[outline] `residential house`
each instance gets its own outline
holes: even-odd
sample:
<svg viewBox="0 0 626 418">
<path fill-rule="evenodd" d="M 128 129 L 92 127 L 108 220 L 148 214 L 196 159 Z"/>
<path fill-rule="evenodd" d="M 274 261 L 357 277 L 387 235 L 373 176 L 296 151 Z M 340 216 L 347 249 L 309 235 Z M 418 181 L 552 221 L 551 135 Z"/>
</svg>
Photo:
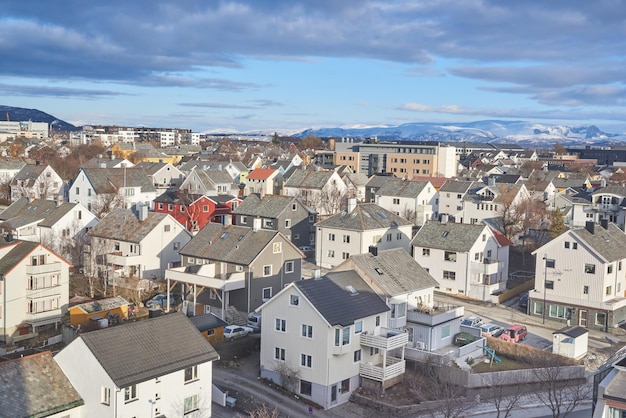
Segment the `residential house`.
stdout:
<svg viewBox="0 0 626 418">
<path fill-rule="evenodd" d="M 462 206 L 463 208 L 459 222 L 464 223 L 477 223 L 484 222 L 489 224 L 496 228 L 504 230 L 508 233 L 516 229 L 512 223 L 519 218 L 515 211 L 522 210 L 526 210 L 525 202 L 530 202 L 530 195 L 524 184 L 496 184 L 493 178 L 490 178 L 489 184 L 480 187 L 469 191 L 463 198 Z"/>
<path fill-rule="evenodd" d="M 351 199 L 348 206 L 348 211 L 330 217 L 317 223 L 316 240 L 316 264 L 324 268 L 334 268 L 352 255 L 357 254 L 367 253 L 370 246 L 375 246 L 380 250 L 395 248 L 401 248 L 410 253 L 410 242 L 414 224 L 395 214 L 373 203 L 357 203 Z"/>
<path fill-rule="evenodd" d="M 369 200 L 366 200 L 366 186 L 369 180 L 369 179 L 365 174 L 361 173 L 355 173 L 349 172 L 342 175 L 342 179 L 346 185 L 347 188 L 346 195 L 347 198 L 356 198 L 358 202 L 369 202 Z"/>
<path fill-rule="evenodd" d="M 0 284 L 2 291 L 2 305 L 0 309 L 3 341 L 8 344 L 37 336 L 39 328 L 48 325 L 59 325 L 63 316 L 67 311 L 69 298 L 69 273 L 70 263 L 40 243 L 16 240 L 10 240 L 0 243 Z"/>
<path fill-rule="evenodd" d="M 254 194 L 258 194 L 262 197 L 268 195 L 281 194 L 283 185 L 283 177 L 279 170 L 272 168 L 256 168 L 249 173 L 246 178 L 245 189 L 247 195 Z"/>
<path fill-rule="evenodd" d="M 97 224 L 98 219 L 84 207 L 78 203 L 71 203 L 40 199 L 32 199 L 26 197 L 22 197 L 0 213 L 0 229 L 4 235 L 11 234 L 12 238 L 42 243 L 75 265 L 81 265 L 83 245 L 88 243 L 87 231 Z"/>
<path fill-rule="evenodd" d="M 70 324 L 74 327 L 88 329 L 91 322 L 99 320 L 104 320 L 106 321 L 110 318 L 115 318 L 119 321 L 128 319 L 129 307 L 129 302 L 119 295 L 115 297 L 88 301 L 74 305 L 69 308 Z"/>
<path fill-rule="evenodd" d="M 412 222 L 417 225 L 422 225 L 428 220 L 437 218 L 438 204 L 438 194 L 432 184 L 426 181 L 422 181 L 400 180 L 401 181 L 386 181 L 378 190 L 375 195 L 376 204 Z"/>
<path fill-rule="evenodd" d="M 193 169 L 185 179 L 180 186 L 180 190 L 185 190 L 189 193 L 196 194 L 203 194 L 208 196 L 215 195 L 232 195 L 235 187 L 232 179 L 229 174 L 224 171 L 218 170 L 208 170 L 208 171 Z"/>
<path fill-rule="evenodd" d="M 193 297 L 189 299 L 193 307 L 191 314 L 197 314 L 199 309 L 205 312 L 213 312 L 217 315 L 232 322 L 245 321 L 248 314 L 274 295 L 289 283 L 301 279 L 302 254 L 294 244 L 278 231 L 261 229 L 260 222 L 256 222 L 253 228 L 234 225 L 224 226 L 219 224 L 209 223 L 188 242 L 180 251 L 183 266 L 168 269 L 165 275 L 169 288 L 172 281 L 181 283 L 193 291 Z"/>
<path fill-rule="evenodd" d="M 293 282 L 258 309 L 262 315 L 260 365 L 262 377 L 287 386 L 285 376 L 296 375 L 295 384 L 289 388 L 299 396 L 328 409 L 349 401 L 351 394 L 361 386 L 383 389 L 401 380 L 405 370 L 404 347 L 408 340 L 408 334 L 390 330 L 385 327 L 389 308 L 353 270 L 328 274 L 322 278 Z"/>
<path fill-rule="evenodd" d="M 251 194 L 232 212 L 235 216 L 237 225 L 252 227 L 256 218 L 260 218 L 262 228 L 280 231 L 283 235 L 289 239 L 298 247 L 315 245 L 315 231 L 316 213 L 304 205 L 300 200 L 293 196 L 269 195 L 260 198 L 255 194 Z"/>
<path fill-rule="evenodd" d="M 623 347 L 610 356 L 607 360 L 595 373 L 593 377 L 593 387 L 592 418 L 610 418 L 624 416 L 626 415 L 626 347 Z"/>
<path fill-rule="evenodd" d="M 205 314 L 189 317 L 198 330 L 212 346 L 224 342 L 224 329 L 228 324 L 228 323 L 211 313 L 207 313 Z"/>
<path fill-rule="evenodd" d="M 454 294 L 462 294 L 473 299 L 492 302 L 496 300 L 494 295 L 504 290 L 508 279 L 509 249 L 511 242 L 500 233 L 483 224 L 466 224 L 431 221 L 421 227 L 411 242 L 413 258 L 422 266 L 438 281 L 439 285 L 437 289 L 443 292 Z"/>
<path fill-rule="evenodd" d="M 573 213 L 573 226 L 583 225 L 588 221 L 593 221 L 597 223 L 604 220 L 615 224 L 624 230 L 625 226 L 626 210 L 626 187 L 622 186 L 608 186 L 593 191 L 589 196 L 591 205 L 583 212 L 577 211 Z M 591 217 L 587 216 L 589 214 L 593 215 Z"/>
<path fill-rule="evenodd" d="M 98 156 L 91 159 L 81 165 L 81 167 L 86 168 L 131 168 L 136 165 L 131 162 L 122 158 L 116 158 L 113 154 L 109 157 L 103 157 L 102 155 L 98 155 Z"/>
<path fill-rule="evenodd" d="M 9 158 L 0 158 L 0 183 L 10 183 L 11 181 L 22 169 L 27 163 L 21 159 Z"/>
<path fill-rule="evenodd" d="M 438 206 L 440 215 L 446 215 L 453 220 L 463 223 L 463 217 L 464 199 L 471 191 L 480 189 L 484 184 L 479 182 L 469 181 L 446 181 L 441 187 L 439 191 L 439 204 Z"/>
<path fill-rule="evenodd" d="M 321 216 L 328 216 L 339 212 L 340 211 L 347 192 L 347 188 L 340 176 L 336 171 L 322 171 L 306 170 L 295 170 L 284 185 L 284 194 L 297 197 L 308 207 L 315 211 Z"/>
<path fill-rule="evenodd" d="M 143 168 L 132 168 L 81 168 L 68 190 L 68 201 L 80 204 L 99 217 L 104 217 L 114 208 L 129 208 L 139 203 L 151 205 L 156 196 L 156 190 Z"/>
<path fill-rule="evenodd" d="M 212 416 L 212 377 L 213 361 L 219 359 L 217 352 L 199 332 L 192 322 L 182 314 L 176 313 L 81 334 L 53 357 L 84 401 L 85 417 L 132 417 L 187 416 L 195 412 L 200 416 Z"/>
<path fill-rule="evenodd" d="M 60 418 L 81 418 L 85 416 L 84 401 L 60 368 L 53 359 L 51 352 L 45 351 L 36 354 L 28 355 L 11 360 L 0 362 L 0 385 L 4 390 L 5 396 L 0 397 L 0 410 L 5 417 L 37 417 Z"/>
<path fill-rule="evenodd" d="M 152 280 L 163 278 L 166 269 L 180 263 L 180 256 L 178 251 L 190 241 L 191 235 L 181 224 L 168 214 L 148 212 L 146 205 L 136 208 L 137 214 L 129 209 L 118 208 L 104 218 L 87 233 L 91 238 L 90 254 L 86 256 L 89 271 L 107 280 L 109 284 L 139 290 L 147 290 L 153 287 Z"/>
<path fill-rule="evenodd" d="M 568 230 L 533 252 L 537 259 L 535 271 L 535 289 L 529 293 L 529 313 L 549 320 L 566 322 L 570 319 L 571 324 L 607 332 L 614 332 L 616 326 L 626 321 L 626 298 L 624 292 L 626 288 L 626 234 L 614 224 L 602 220 L 602 225 L 597 225 L 593 222 L 588 222 L 585 227 Z"/>
<path fill-rule="evenodd" d="M 33 199 L 56 199 L 62 194 L 63 180 L 49 165 L 29 164 L 25 164 L 21 169 L 13 178 L 10 183 L 11 197 L 11 202 L 15 202 L 22 197 L 29 197 Z"/>
<path fill-rule="evenodd" d="M 160 162 L 149 162 L 145 161 L 137 164 L 137 166 L 143 168 L 157 190 L 162 192 L 172 188 L 179 188 L 182 184 L 186 176 L 177 168 L 170 163 Z"/>
</svg>

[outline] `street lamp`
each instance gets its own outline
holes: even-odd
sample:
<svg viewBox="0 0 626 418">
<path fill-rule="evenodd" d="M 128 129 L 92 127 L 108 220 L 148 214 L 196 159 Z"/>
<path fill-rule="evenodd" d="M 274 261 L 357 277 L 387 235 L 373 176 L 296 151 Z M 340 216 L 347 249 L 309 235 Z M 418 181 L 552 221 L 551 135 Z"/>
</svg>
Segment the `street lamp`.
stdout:
<svg viewBox="0 0 626 418">
<path fill-rule="evenodd" d="M 547 309 L 546 302 L 546 292 L 547 286 L 546 288 L 547 278 L 547 254 L 544 254 L 543 261 L 544 259 L 544 293 L 543 300 L 542 319 L 542 323 L 545 324 L 546 310 Z"/>
</svg>

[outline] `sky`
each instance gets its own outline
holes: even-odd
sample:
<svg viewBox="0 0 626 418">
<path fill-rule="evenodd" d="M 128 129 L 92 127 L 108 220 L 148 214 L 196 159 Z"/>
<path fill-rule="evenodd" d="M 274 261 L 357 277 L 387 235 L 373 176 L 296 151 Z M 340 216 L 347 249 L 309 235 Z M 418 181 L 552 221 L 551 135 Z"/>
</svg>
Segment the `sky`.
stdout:
<svg viewBox="0 0 626 418">
<path fill-rule="evenodd" d="M 228 131 L 274 131 L 285 134 L 308 128 L 395 125 L 413 122 L 462 122 L 492 119 L 575 125 L 594 124 L 602 129 L 626 129 L 626 0 L 423 0 L 258 0 L 244 1 L 172 0 L 109 0 L 105 1 L 63 0 L 4 0 L 0 9 L 0 105 L 39 109 L 76 125 L 90 124 L 186 128 L 199 132 Z"/>
</svg>

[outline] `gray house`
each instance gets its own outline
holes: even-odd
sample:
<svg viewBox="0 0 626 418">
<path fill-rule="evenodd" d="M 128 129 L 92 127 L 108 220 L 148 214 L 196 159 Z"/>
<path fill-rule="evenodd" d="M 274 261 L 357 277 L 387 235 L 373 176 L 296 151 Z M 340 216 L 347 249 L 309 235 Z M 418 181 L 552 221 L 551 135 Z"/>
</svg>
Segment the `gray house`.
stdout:
<svg viewBox="0 0 626 418">
<path fill-rule="evenodd" d="M 260 199 L 257 194 L 251 194 L 232 212 L 235 216 L 235 223 L 238 225 L 252 227 L 255 219 L 260 218 L 261 228 L 279 231 L 298 247 L 314 245 L 315 241 L 315 232 L 316 212 L 305 206 L 300 200 L 293 196 L 267 195 Z"/>
</svg>

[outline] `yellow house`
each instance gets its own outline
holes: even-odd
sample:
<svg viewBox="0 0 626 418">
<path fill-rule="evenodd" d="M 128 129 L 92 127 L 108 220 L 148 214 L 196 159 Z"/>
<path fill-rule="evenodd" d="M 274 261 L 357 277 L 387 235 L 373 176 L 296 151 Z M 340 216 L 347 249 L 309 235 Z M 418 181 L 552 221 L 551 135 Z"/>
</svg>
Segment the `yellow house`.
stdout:
<svg viewBox="0 0 626 418">
<path fill-rule="evenodd" d="M 80 325 L 84 326 L 88 324 L 93 320 L 111 318 L 122 320 L 128 319 L 128 308 L 129 302 L 123 298 L 118 296 L 118 297 L 97 300 L 80 304 L 69 308 L 70 322 L 72 326 L 77 327 Z"/>
</svg>

